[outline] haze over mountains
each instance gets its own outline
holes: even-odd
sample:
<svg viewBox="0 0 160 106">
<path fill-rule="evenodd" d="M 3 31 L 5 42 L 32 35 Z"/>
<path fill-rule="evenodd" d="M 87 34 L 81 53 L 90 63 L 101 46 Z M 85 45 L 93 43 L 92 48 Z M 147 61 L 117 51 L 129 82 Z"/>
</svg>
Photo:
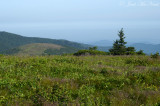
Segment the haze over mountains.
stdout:
<svg viewBox="0 0 160 106">
<path fill-rule="evenodd" d="M 148 42 L 143 42 L 145 41 L 141 42 L 137 43 L 139 42 L 135 43 L 137 42 L 133 43 L 135 42 L 127 42 L 126 46 L 130 46 L 135 47 L 137 51 L 142 50 L 144 50 L 145 53 L 148 54 L 159 52 L 160 52 L 160 44 L 155 44 Z M 100 40 L 102 41 L 91 42 L 85 43 L 87 44 L 96 46 L 100 46 L 102 48 L 102 47 L 105 48 L 105 47 L 110 48 L 112 47 L 114 41 L 106 40 Z M 102 50 L 104 49 L 100 49 Z"/>
<path fill-rule="evenodd" d="M 81 42 L 81 43 L 93 45 L 98 46 L 112 46 L 114 41 L 116 40 L 111 40 L 113 41 L 109 40 L 99 40 L 99 41 L 85 42 Z M 150 44 L 155 45 L 160 43 L 156 43 L 155 41 L 155 43 L 144 41 L 138 41 L 140 42 L 135 41 L 133 42 L 127 41 L 127 44 L 128 46 L 131 45 L 139 43 L 138 44 L 140 43 L 145 44 Z"/>
<path fill-rule="evenodd" d="M 64 40 L 50 39 L 46 38 L 30 37 L 26 37 L 19 35 L 11 33 L 6 32 L 2 31 L 4 32 L 0 32 L 0 53 L 4 54 L 15 55 L 52 55 L 56 55 L 68 53 L 73 53 L 81 49 L 87 49 L 90 47 L 94 46 L 98 46 L 98 50 L 104 51 L 108 51 L 112 46 L 113 42 L 112 41 L 104 40 L 97 42 L 93 42 L 86 44 L 80 43 Z M 140 50 L 144 50 L 145 53 L 148 54 L 159 52 L 160 52 L 160 44 L 150 44 L 140 43 L 136 43 L 132 44 L 130 43 L 126 46 L 131 46 L 135 47 L 137 51 Z"/>
</svg>

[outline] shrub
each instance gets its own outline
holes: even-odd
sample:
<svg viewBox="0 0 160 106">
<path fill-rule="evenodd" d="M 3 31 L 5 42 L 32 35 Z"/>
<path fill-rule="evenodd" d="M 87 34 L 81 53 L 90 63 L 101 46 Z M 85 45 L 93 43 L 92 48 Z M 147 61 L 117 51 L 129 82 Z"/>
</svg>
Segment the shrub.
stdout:
<svg viewBox="0 0 160 106">
<path fill-rule="evenodd" d="M 153 54 L 151 54 L 151 58 L 158 59 L 159 55 L 158 51 L 157 53 Z"/>
<path fill-rule="evenodd" d="M 126 48 L 126 54 L 129 55 L 134 55 L 135 53 L 135 48 L 133 47 L 130 47 Z"/>
<path fill-rule="evenodd" d="M 97 47 L 95 46 L 93 47 L 89 47 L 89 50 L 97 50 Z"/>
<path fill-rule="evenodd" d="M 138 55 L 144 55 L 146 54 L 142 51 L 144 50 L 139 50 L 139 51 L 135 53 Z"/>
</svg>

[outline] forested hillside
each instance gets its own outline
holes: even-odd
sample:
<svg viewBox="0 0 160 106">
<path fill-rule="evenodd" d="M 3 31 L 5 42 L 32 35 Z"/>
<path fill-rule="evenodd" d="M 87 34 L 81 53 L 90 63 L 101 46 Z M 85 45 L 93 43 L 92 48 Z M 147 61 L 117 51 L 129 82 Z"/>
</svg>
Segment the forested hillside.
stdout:
<svg viewBox="0 0 160 106">
<path fill-rule="evenodd" d="M 86 45 L 78 43 L 65 40 L 50 39 L 44 38 L 28 37 L 21 36 L 19 35 L 6 32 L 0 32 L 0 52 L 15 48 L 16 48 L 23 45 L 34 43 L 48 43 L 55 44 L 67 47 L 75 48 L 80 49 L 84 49 L 88 47 L 88 45 Z"/>
</svg>

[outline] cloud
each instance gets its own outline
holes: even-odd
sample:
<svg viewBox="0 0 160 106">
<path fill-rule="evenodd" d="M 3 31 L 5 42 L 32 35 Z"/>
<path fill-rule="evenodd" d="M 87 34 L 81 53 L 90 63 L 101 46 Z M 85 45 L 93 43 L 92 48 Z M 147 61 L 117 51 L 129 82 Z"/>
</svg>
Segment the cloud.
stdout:
<svg viewBox="0 0 160 106">
<path fill-rule="evenodd" d="M 121 1 L 120 4 L 120 6 L 131 7 L 156 7 L 160 6 L 160 2 L 156 1 Z"/>
<path fill-rule="evenodd" d="M 129 1 L 127 5 L 127 7 L 136 6 L 138 4 L 135 2 Z"/>
<path fill-rule="evenodd" d="M 152 6 L 160 6 L 160 3 L 156 3 L 152 2 L 149 4 Z"/>
</svg>

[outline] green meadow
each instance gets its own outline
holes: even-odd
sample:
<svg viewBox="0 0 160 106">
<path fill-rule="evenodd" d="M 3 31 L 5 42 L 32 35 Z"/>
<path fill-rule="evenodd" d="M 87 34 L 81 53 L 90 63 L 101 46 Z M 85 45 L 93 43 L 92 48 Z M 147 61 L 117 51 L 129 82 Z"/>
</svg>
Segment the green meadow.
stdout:
<svg viewBox="0 0 160 106">
<path fill-rule="evenodd" d="M 154 59 L 147 56 L 33 56 L 35 57 L 28 56 L 24 57 L 10 56 L 1 56 L 0 59 L 0 105 L 9 106 L 15 106 L 13 105 L 23 106 L 27 105 L 34 106 L 49 105 L 78 106 L 80 105 L 91 106 L 146 106 L 144 105 L 153 106 L 160 105 L 160 59 Z"/>
</svg>

